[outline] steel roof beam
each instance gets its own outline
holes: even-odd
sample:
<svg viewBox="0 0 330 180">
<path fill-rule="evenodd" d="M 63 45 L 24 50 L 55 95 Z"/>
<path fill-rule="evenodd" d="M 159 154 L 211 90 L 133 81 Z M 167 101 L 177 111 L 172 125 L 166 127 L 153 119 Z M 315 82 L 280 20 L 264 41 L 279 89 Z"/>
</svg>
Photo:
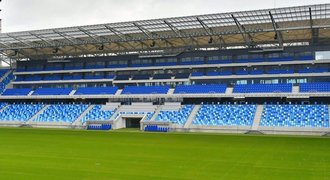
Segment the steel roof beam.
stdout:
<svg viewBox="0 0 330 180">
<path fill-rule="evenodd" d="M 312 14 L 312 10 L 309 6 L 309 19 L 310 23 L 311 37 L 311 43 L 314 44 L 317 40 L 318 37 L 316 36 L 318 36 L 316 31 L 317 30 L 312 27 L 314 26 Z"/>
<path fill-rule="evenodd" d="M 138 28 L 139 28 L 139 30 L 145 34 L 148 38 L 153 39 L 159 38 L 165 41 L 173 47 L 174 47 L 173 43 L 168 40 L 165 38 L 163 38 L 159 35 L 157 33 L 151 32 L 147 29 L 143 27 L 143 26 L 136 23 L 132 23 Z"/>
<path fill-rule="evenodd" d="M 128 35 L 126 35 L 112 27 L 111 27 L 108 25 L 104 25 L 104 27 L 105 27 L 115 35 L 121 39 L 122 41 L 127 42 L 127 43 L 131 48 L 136 49 L 132 44 L 128 42 L 130 40 L 126 37 L 129 37 L 130 39 L 132 38 Z M 125 49 L 126 47 L 122 45 Z M 120 44 L 119 42 L 118 45 Z"/>
<path fill-rule="evenodd" d="M 239 30 L 239 31 L 243 38 L 247 46 L 250 47 L 253 45 L 252 42 L 253 44 L 253 40 L 250 34 L 246 32 L 246 30 L 243 24 L 242 26 L 239 21 L 237 19 L 232 13 L 231 15 L 236 25 Z"/>
<path fill-rule="evenodd" d="M 197 20 L 201 25 L 207 34 L 212 37 L 214 34 L 213 29 L 208 26 L 205 22 L 198 17 L 196 18 Z"/>
<path fill-rule="evenodd" d="M 75 42 L 71 39 L 70 38 L 72 37 L 62 32 L 55 30 L 53 31 L 58 34 L 65 39 L 72 43 L 74 47 L 75 46 L 78 50 L 79 48 L 81 51 L 85 51 L 88 50 L 76 44 L 80 44 L 76 42 Z"/>
<path fill-rule="evenodd" d="M 276 39 L 274 36 L 274 40 L 275 38 L 278 42 L 280 47 L 283 47 L 283 40 L 282 35 L 280 31 L 278 31 L 279 26 L 278 25 L 273 17 L 272 13 L 270 12 L 272 11 L 269 11 L 269 15 L 271 19 L 275 34 L 276 34 Z"/>
</svg>

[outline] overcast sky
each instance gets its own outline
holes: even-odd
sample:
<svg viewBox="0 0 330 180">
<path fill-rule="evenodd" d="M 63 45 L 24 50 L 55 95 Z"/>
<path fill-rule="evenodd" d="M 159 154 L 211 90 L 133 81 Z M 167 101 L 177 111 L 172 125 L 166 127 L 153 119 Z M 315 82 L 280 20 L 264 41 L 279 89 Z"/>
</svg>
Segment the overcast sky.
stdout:
<svg viewBox="0 0 330 180">
<path fill-rule="evenodd" d="M 280 7 L 326 3 L 330 0 L 276 0 L 276 2 L 273 0 L 3 0 L 0 4 L 0 17 L 2 19 L 2 32 L 9 32 L 31 30 L 49 28 L 105 23 L 147 19 L 170 17 L 192 15 L 249 10 Z"/>
</svg>

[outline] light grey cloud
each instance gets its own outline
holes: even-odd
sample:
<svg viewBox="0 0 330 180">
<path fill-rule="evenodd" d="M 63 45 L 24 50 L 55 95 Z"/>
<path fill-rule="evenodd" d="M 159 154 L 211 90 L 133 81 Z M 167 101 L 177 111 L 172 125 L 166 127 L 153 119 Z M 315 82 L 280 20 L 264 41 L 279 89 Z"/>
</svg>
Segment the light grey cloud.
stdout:
<svg viewBox="0 0 330 180">
<path fill-rule="evenodd" d="M 3 20 L 3 32 L 8 32 L 50 28 L 94 24 L 116 22 L 135 20 L 160 18 L 191 15 L 248 10 L 250 10 L 279 7 L 326 3 L 330 0 L 247 0 L 185 0 L 3 0 L 0 4 L 1 9 L 0 16 Z"/>
</svg>

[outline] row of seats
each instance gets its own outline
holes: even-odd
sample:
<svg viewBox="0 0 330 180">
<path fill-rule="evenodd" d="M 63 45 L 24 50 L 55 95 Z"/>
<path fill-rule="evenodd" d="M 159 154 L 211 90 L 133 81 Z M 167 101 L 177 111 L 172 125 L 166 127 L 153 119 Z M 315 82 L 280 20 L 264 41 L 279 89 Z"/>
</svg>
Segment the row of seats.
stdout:
<svg viewBox="0 0 330 180">
<path fill-rule="evenodd" d="M 100 121 L 109 120 L 114 113 L 114 110 L 102 110 L 102 105 L 96 105 L 81 119 L 81 123 L 85 123 L 87 121 Z"/>
<path fill-rule="evenodd" d="M 96 124 L 92 125 L 88 125 L 87 127 L 87 130 L 109 130 L 113 127 L 112 126 L 111 124 Z"/>
<path fill-rule="evenodd" d="M 67 123 L 71 123 L 79 117 L 88 107 L 88 105 L 84 104 L 52 104 L 33 120 L 35 122 L 48 122 Z"/>
<path fill-rule="evenodd" d="M 243 85 L 234 85 L 233 89 L 233 93 L 292 93 L 292 84 L 245 84 Z M 223 84 L 209 84 L 205 85 L 177 85 L 174 91 L 174 94 L 209 94 L 218 93 L 222 94 L 226 92 L 227 87 Z M 134 94 L 167 94 L 169 90 L 169 86 L 125 86 L 121 93 L 121 94 L 125 95 Z M 114 95 L 117 91 L 119 87 L 89 87 L 87 88 L 78 88 L 74 94 L 75 95 Z M 330 83 L 306 83 L 300 84 L 300 92 L 316 93 L 317 92 L 330 92 Z M 39 88 L 34 91 L 32 95 L 68 95 L 72 92 L 72 88 Z M 6 89 L 2 95 L 7 96 L 11 96 L 20 95 L 25 96 L 30 93 L 31 89 L 25 88 L 20 89 Z"/>
<path fill-rule="evenodd" d="M 288 56 L 286 57 L 270 57 L 266 59 L 260 58 L 242 59 L 230 60 L 232 59 L 222 60 L 209 60 L 205 63 L 208 64 L 220 64 L 241 63 L 246 63 L 267 62 L 279 62 L 297 60 L 312 60 L 315 58 L 312 56 L 302 56 L 295 58 L 292 56 Z M 73 66 L 71 65 L 62 67 L 62 65 L 57 65 L 59 66 L 39 67 L 28 67 L 26 68 L 22 67 L 18 67 L 16 72 L 33 71 L 45 71 L 66 70 L 71 70 L 84 69 L 83 66 Z M 205 64 L 204 60 L 202 59 L 197 59 L 199 60 L 194 60 L 179 62 L 181 63 L 172 62 L 158 63 L 156 62 L 154 66 L 165 66 L 186 65 L 198 65 Z M 122 68 L 129 67 L 128 64 L 111 64 L 107 65 L 103 64 L 104 65 L 86 65 L 85 69 L 92 69 L 113 68 Z M 142 64 L 131 64 L 130 67 L 149 67 L 154 65 L 151 63 L 144 63 Z"/>
<path fill-rule="evenodd" d="M 169 90 L 169 86 L 125 86 L 121 94 L 127 94 L 125 95 L 132 94 L 167 94 Z"/>
<path fill-rule="evenodd" d="M 250 75 L 273 74 L 293 74 L 296 72 L 292 69 L 286 69 L 284 70 L 268 70 L 265 72 L 261 70 L 250 70 L 252 71 L 244 70 L 239 70 L 235 72 L 229 71 L 213 71 L 205 73 L 201 72 L 195 72 L 184 74 L 178 74 L 174 75 L 170 74 L 164 75 L 166 74 L 145 75 L 136 75 L 132 76 L 128 75 L 109 75 L 105 76 L 101 75 L 88 75 L 84 77 L 81 75 L 67 75 L 62 77 L 59 75 L 48 75 L 44 77 L 40 75 L 30 75 L 24 78 L 23 76 L 17 76 L 16 81 L 48 81 L 71 80 L 83 80 L 102 79 L 125 80 L 139 80 L 160 79 L 170 79 L 173 77 L 176 79 L 186 79 L 191 77 L 208 76 L 219 76 L 242 75 Z M 300 73 L 322 73 L 329 72 L 329 70 L 325 68 L 315 68 L 311 69 L 303 69 L 297 71 Z"/>
<path fill-rule="evenodd" d="M 265 104 L 262 112 L 260 124 L 261 127 L 292 127 L 315 128 L 329 128 L 329 112 L 328 105 L 312 104 L 314 105 L 294 104 Z M 40 113 L 32 122 L 65 123 L 73 123 L 89 106 L 85 104 L 52 104 L 42 112 L 39 111 L 46 106 L 44 104 L 36 103 L 37 104 L 29 103 L 31 104 L 22 103 L 14 104 L 0 103 L 0 122 L 25 122 L 29 120 L 39 112 Z M 202 104 L 196 114 L 192 122 L 193 125 L 206 126 L 251 126 L 256 112 L 256 105 L 248 104 L 214 104 L 210 105 L 206 104 Z M 161 110 L 154 120 L 157 122 L 169 122 L 180 125 L 185 124 L 195 105 L 183 105 L 179 110 Z M 85 123 L 87 119 L 93 121 L 100 120 L 109 120 L 115 111 L 102 110 L 102 105 L 96 105 L 82 118 L 81 123 Z M 145 120 L 149 122 L 154 113 L 152 112 L 140 112 L 128 111 L 126 112 L 120 112 L 118 116 L 121 114 L 142 114 L 147 116 Z M 164 129 L 152 125 L 147 127 L 148 131 L 163 131 Z"/>
<path fill-rule="evenodd" d="M 41 110 L 44 106 L 43 104 L 26 104 L 22 103 L 24 104 L 12 104 L 7 107 L 1 111 L 0 116 L 0 121 L 8 121 L 23 122 L 27 121 L 32 118 L 35 114 Z"/>
<path fill-rule="evenodd" d="M 211 84 L 207 85 L 180 85 L 176 86 L 175 91 L 174 89 L 174 94 L 189 94 L 204 93 L 225 93 L 227 88 L 226 85 L 222 84 Z"/>
<path fill-rule="evenodd" d="M 292 84 L 249 84 L 245 85 L 234 85 L 233 92 L 234 93 L 285 93 L 291 93 L 292 91 Z"/>
<path fill-rule="evenodd" d="M 169 130 L 169 128 L 168 127 L 164 127 L 156 125 L 147 125 L 146 127 L 145 125 L 144 131 L 155 132 L 168 132 Z"/>
<path fill-rule="evenodd" d="M 309 93 L 320 92 L 330 92 L 330 83 L 328 82 L 322 82 L 318 83 L 308 83 L 300 84 L 300 92 L 306 93 L 305 92 Z"/>
<path fill-rule="evenodd" d="M 170 122 L 176 124 L 183 125 L 187 120 L 194 106 L 192 105 L 184 105 L 178 110 L 164 110 L 160 111 L 156 118 L 155 119 L 156 122 Z"/>
<path fill-rule="evenodd" d="M 216 126 L 251 126 L 253 121 L 256 109 L 256 105 L 223 105 L 217 104 L 219 105 L 201 105 L 201 106 L 194 119 L 192 123 L 193 125 Z"/>
<path fill-rule="evenodd" d="M 302 127 L 321 128 L 325 128 L 329 127 L 329 114 L 327 105 L 264 105 L 264 109 L 262 115 L 260 126 L 281 127 Z"/>
</svg>

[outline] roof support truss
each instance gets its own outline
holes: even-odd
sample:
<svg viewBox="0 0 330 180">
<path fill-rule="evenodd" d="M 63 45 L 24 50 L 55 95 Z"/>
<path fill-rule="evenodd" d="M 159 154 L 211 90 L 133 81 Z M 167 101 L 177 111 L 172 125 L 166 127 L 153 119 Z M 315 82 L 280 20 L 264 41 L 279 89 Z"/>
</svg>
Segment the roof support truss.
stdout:
<svg viewBox="0 0 330 180">
<path fill-rule="evenodd" d="M 275 19 L 274 19 L 272 14 L 270 10 L 269 12 L 269 15 L 271 19 L 273 27 L 275 32 L 275 35 L 274 40 L 275 38 L 278 42 L 280 47 L 283 47 L 283 40 L 282 35 L 280 31 L 278 31 L 279 26 L 278 25 L 275 21 Z"/>
<path fill-rule="evenodd" d="M 247 33 L 245 28 L 244 25 L 241 25 L 237 18 L 232 14 L 231 15 L 232 17 L 243 38 L 245 42 L 248 47 L 252 47 L 253 45 L 253 40 L 252 36 L 248 33 Z"/>
</svg>

